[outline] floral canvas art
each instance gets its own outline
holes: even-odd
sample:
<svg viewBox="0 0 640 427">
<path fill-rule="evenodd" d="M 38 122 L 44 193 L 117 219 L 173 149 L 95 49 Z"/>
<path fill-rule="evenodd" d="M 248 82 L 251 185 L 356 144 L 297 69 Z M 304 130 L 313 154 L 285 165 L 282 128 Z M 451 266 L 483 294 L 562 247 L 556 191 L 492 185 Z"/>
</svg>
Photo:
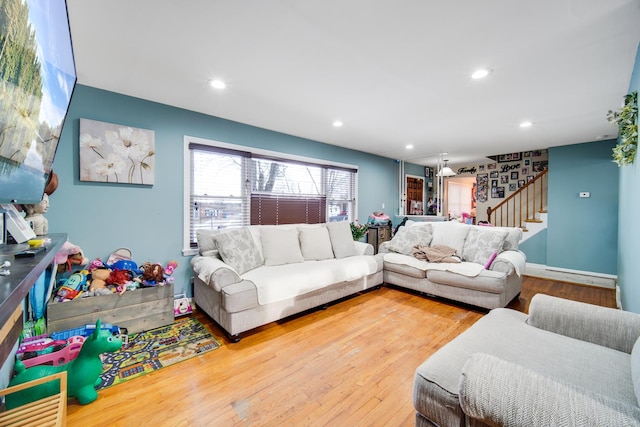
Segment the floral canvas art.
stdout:
<svg viewBox="0 0 640 427">
<path fill-rule="evenodd" d="M 85 181 L 151 185 L 154 185 L 154 173 L 155 147 L 153 131 L 80 118 L 80 148 L 79 152 L 80 164 L 80 180 Z"/>
</svg>

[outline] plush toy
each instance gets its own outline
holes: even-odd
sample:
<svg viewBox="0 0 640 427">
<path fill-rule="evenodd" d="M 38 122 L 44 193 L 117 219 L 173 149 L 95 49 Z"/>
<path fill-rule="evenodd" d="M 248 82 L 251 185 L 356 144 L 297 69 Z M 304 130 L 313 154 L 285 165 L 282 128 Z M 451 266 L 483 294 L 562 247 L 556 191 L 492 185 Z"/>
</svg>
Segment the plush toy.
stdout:
<svg viewBox="0 0 640 427">
<path fill-rule="evenodd" d="M 57 265 L 57 273 L 63 273 L 68 271 L 72 271 L 74 265 L 82 266 L 89 263 L 89 258 L 84 257 L 80 247 L 67 241 L 56 254 L 54 260 Z"/>
<path fill-rule="evenodd" d="M 89 290 L 93 292 L 99 289 L 106 289 L 106 282 L 110 275 L 111 271 L 107 269 L 101 268 L 100 269 L 96 269 L 92 271 L 91 276 L 91 281 L 89 286 Z"/>
<path fill-rule="evenodd" d="M 163 267 L 159 264 L 154 264 L 147 262 L 143 267 L 143 272 L 141 276 L 142 283 L 147 285 L 154 286 L 164 284 L 164 280 Z"/>
<path fill-rule="evenodd" d="M 175 270 L 178 266 L 178 264 L 176 261 L 172 260 L 167 263 L 167 265 L 164 270 L 164 278 L 167 283 L 173 283 L 174 279 L 173 274 Z"/>
<path fill-rule="evenodd" d="M 96 259 L 91 261 L 88 266 L 87 269 L 90 273 L 97 269 L 105 269 L 106 267 L 104 263 L 100 258 L 96 258 Z"/>
<path fill-rule="evenodd" d="M 67 371 L 68 381 L 68 396 L 76 397 L 79 403 L 84 405 L 95 401 L 98 396 L 95 386 L 99 385 L 101 372 L 103 368 L 100 354 L 107 352 L 114 352 L 121 348 L 122 340 L 118 337 L 112 335 L 110 331 L 101 329 L 101 320 L 97 319 L 94 333 L 86 339 L 77 357 L 69 363 L 59 366 L 39 365 L 28 368 L 20 361 L 16 361 L 15 368 L 16 376 L 10 381 L 9 386 L 20 384 L 62 371 Z M 7 409 L 15 408 L 52 395 L 58 392 L 58 382 L 50 382 L 6 396 L 6 405 Z"/>
</svg>

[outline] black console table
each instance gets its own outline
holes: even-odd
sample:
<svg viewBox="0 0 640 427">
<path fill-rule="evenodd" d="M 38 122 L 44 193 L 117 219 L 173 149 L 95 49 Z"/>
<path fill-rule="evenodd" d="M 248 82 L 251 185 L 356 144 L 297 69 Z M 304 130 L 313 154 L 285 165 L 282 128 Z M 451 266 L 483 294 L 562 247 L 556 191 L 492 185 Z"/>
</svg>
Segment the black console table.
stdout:
<svg viewBox="0 0 640 427">
<path fill-rule="evenodd" d="M 27 296 L 31 288 L 40 276 L 53 262 L 55 255 L 66 241 L 68 236 L 64 233 L 43 236 L 52 240 L 46 246 L 46 250 L 39 253 L 32 257 L 24 258 L 16 258 L 15 254 L 30 248 L 27 243 L 17 244 L 8 244 L 0 245 L 0 264 L 7 260 L 11 263 L 9 276 L 0 276 L 0 366 L 7 359 L 19 337 L 23 327 L 21 306 L 22 302 Z"/>
</svg>

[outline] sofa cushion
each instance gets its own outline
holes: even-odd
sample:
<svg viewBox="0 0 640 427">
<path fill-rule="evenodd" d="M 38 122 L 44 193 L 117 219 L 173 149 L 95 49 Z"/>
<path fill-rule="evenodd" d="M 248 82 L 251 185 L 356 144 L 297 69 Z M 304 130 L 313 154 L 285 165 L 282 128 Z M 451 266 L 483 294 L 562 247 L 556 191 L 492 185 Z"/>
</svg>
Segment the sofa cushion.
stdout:
<svg viewBox="0 0 640 427">
<path fill-rule="evenodd" d="M 469 230 L 464 243 L 462 253 L 462 257 L 465 261 L 479 263 L 485 266 L 494 252 L 501 252 L 503 246 L 508 233 L 505 231 L 492 229 L 494 228 L 478 227 Z"/>
<path fill-rule="evenodd" d="M 505 285 L 507 278 L 506 274 L 485 269 L 482 267 L 481 273 L 474 277 L 467 276 L 448 271 L 434 270 L 427 271 L 426 278 L 433 283 L 446 285 L 452 287 L 474 290 L 491 293 L 500 294 L 505 291 Z M 475 265 L 478 263 L 472 263 Z"/>
<path fill-rule="evenodd" d="M 295 263 L 299 263 L 305 261 L 301 252 L 297 229 L 293 229 L 275 228 L 261 228 L 260 235 L 265 266 L 272 266 Z"/>
<path fill-rule="evenodd" d="M 426 278 L 429 271 L 449 271 L 455 276 L 459 275 L 468 277 L 472 279 L 481 274 L 485 271 L 483 267 L 475 263 L 464 262 L 460 263 L 431 263 L 420 260 L 412 256 L 390 252 L 383 255 L 384 263 L 384 269 L 417 278 Z"/>
<path fill-rule="evenodd" d="M 218 230 L 204 230 L 200 229 L 196 231 L 196 236 L 198 244 L 199 254 L 205 256 L 212 256 L 219 257 L 219 252 L 215 243 L 214 236 L 221 232 Z"/>
<path fill-rule="evenodd" d="M 301 252 L 305 260 L 321 260 L 334 258 L 334 256 L 329 233 L 326 227 L 322 226 L 310 228 L 307 227 L 299 228 L 299 236 Z"/>
<path fill-rule="evenodd" d="M 357 255 L 357 250 L 353 238 L 350 225 L 348 221 L 328 222 L 326 225 L 331 241 L 333 251 L 335 258 L 343 258 Z"/>
<path fill-rule="evenodd" d="M 463 247 L 468 233 L 471 228 L 471 226 L 454 221 L 447 221 L 449 222 L 433 223 L 433 237 L 430 245 L 444 245 L 456 249 L 456 255 L 462 257 Z"/>
<path fill-rule="evenodd" d="M 259 250 L 256 245 L 254 240 L 247 228 L 240 228 L 231 230 L 215 235 L 213 238 L 220 253 L 222 260 L 236 271 L 240 275 L 250 270 L 257 268 L 263 264 L 263 260 Z"/>
<path fill-rule="evenodd" d="M 306 294 L 336 283 L 354 281 L 379 271 L 381 267 L 374 256 L 362 255 L 345 258 L 325 260 L 274 266 L 263 266 L 248 272 L 244 275 L 243 279 L 253 282 L 257 288 L 258 300 L 261 305 L 268 304 L 293 298 Z"/>
<path fill-rule="evenodd" d="M 401 227 L 386 246 L 389 251 L 409 255 L 413 254 L 412 248 L 417 245 L 426 246 L 430 245 L 432 238 L 432 229 L 431 224 L 416 224 L 410 227 Z"/>
</svg>

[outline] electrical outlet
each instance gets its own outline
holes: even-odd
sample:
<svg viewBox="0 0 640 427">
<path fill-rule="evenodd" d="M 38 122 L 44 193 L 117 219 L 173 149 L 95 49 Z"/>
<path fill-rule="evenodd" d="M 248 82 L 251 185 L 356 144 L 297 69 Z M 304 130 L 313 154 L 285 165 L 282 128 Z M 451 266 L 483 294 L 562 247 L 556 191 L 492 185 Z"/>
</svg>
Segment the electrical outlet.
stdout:
<svg viewBox="0 0 640 427">
<path fill-rule="evenodd" d="M 382 203 L 382 207 L 380 208 L 385 209 L 385 203 Z"/>
<path fill-rule="evenodd" d="M 589 198 L 590 196 L 590 192 L 580 192 L 579 195 L 580 198 Z"/>
</svg>

